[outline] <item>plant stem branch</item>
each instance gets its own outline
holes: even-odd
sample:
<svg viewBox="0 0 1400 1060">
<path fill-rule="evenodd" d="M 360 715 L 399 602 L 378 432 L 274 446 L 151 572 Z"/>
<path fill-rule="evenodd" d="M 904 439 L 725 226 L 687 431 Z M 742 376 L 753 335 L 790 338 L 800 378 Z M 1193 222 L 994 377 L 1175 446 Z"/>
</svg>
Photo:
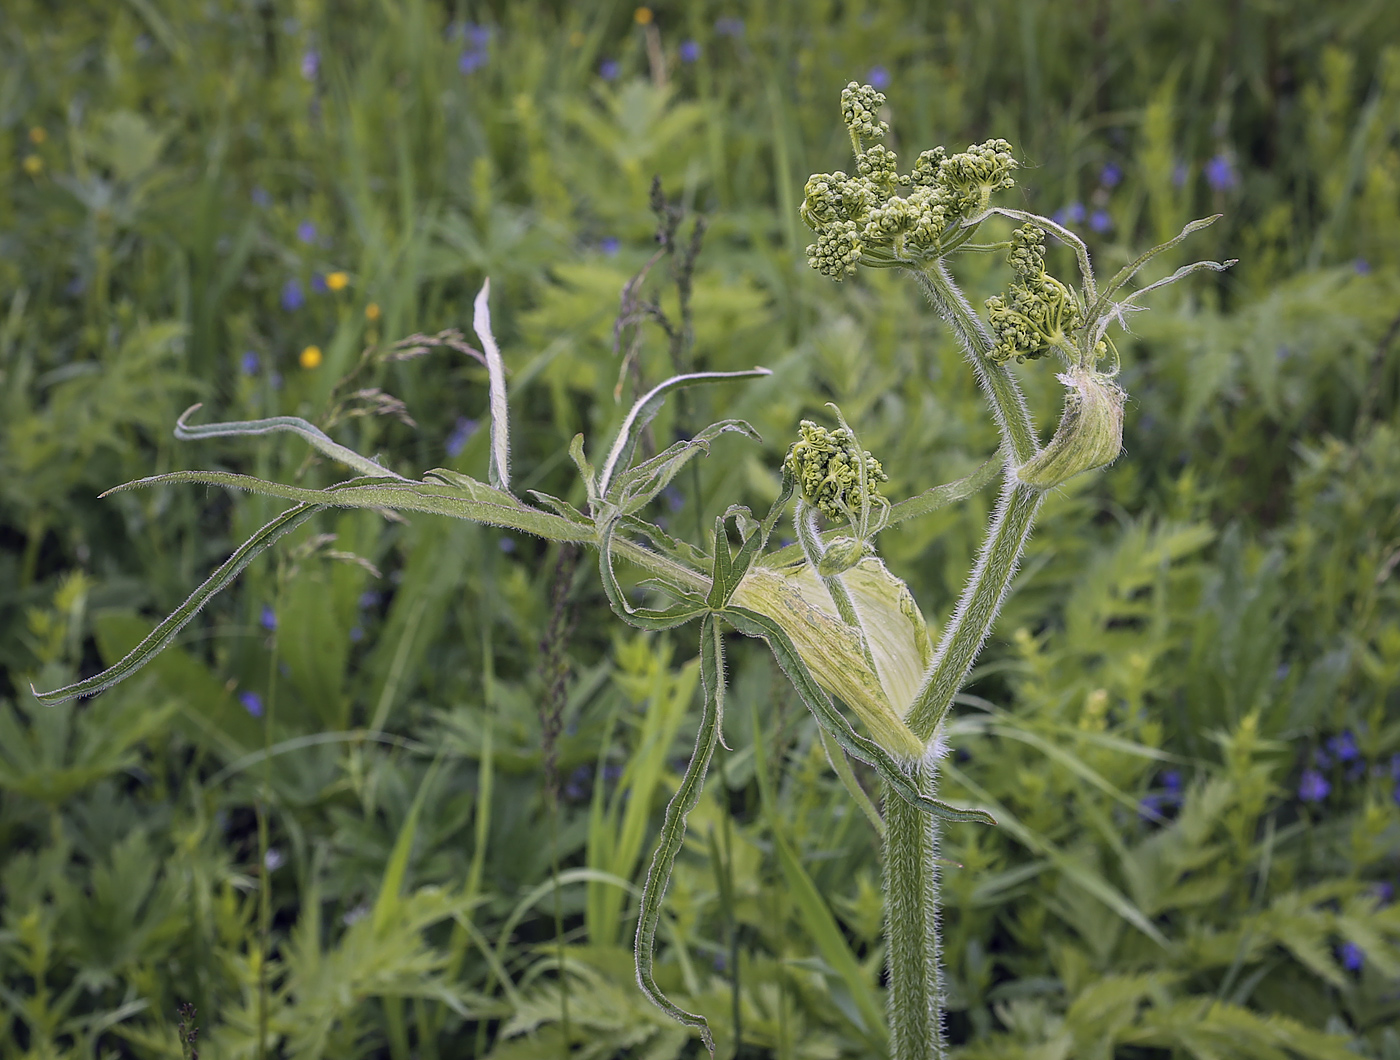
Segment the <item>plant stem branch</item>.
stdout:
<svg viewBox="0 0 1400 1060">
<path fill-rule="evenodd" d="M 1007 454 L 1014 465 L 1020 465 L 1032 457 L 1039 448 L 1034 426 L 1017 382 L 1006 366 L 992 362 L 988 355 L 994 345 L 984 324 L 955 283 L 941 259 L 922 270 L 912 270 L 937 313 L 958 337 L 992 406 Z"/>
<path fill-rule="evenodd" d="M 934 739 L 957 691 L 965 680 L 1002 606 L 1044 496 L 1041 490 L 1007 479 L 978 561 L 936 649 L 934 657 L 905 720 L 914 733 L 925 741 Z"/>
<path fill-rule="evenodd" d="M 937 820 L 887 788 L 884 803 L 884 875 L 888 948 L 890 1044 L 892 1060 L 940 1060 L 945 1054 L 942 1031 L 942 993 L 937 912 Z M 931 761 L 917 764 L 919 789 L 926 794 L 933 795 L 935 773 Z"/>
</svg>

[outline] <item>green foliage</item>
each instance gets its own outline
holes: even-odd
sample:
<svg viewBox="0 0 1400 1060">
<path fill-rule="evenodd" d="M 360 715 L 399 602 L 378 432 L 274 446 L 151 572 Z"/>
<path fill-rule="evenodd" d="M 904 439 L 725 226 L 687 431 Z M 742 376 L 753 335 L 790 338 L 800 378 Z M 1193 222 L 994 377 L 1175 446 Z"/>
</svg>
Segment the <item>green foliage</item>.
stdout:
<svg viewBox="0 0 1400 1060">
<path fill-rule="evenodd" d="M 207 1060 L 267 1055 L 365 1057 L 694 1056 L 701 1045 L 638 992 L 627 949 L 648 850 L 696 735 L 700 665 L 653 632 L 618 639 L 606 597 L 564 578 L 560 624 L 549 625 L 557 557 L 588 500 L 570 465 L 570 439 L 611 440 L 635 400 L 669 375 L 771 368 L 773 377 L 685 391 L 636 436 L 639 465 L 721 418 L 747 421 L 765 444 L 716 434 L 623 484 L 657 532 L 700 543 L 733 501 L 767 512 L 793 426 L 835 400 L 889 475 L 882 558 L 936 617 L 948 609 L 975 557 L 998 440 L 958 348 L 897 277 L 873 273 L 836 286 L 802 268 L 802 178 L 850 157 L 830 108 L 841 83 L 882 65 L 899 89 L 865 115 L 890 149 L 1004 134 L 1018 146 L 1020 188 L 1114 270 L 1202 213 L 1224 213 L 1199 245 L 1242 259 L 1232 273 L 1164 294 L 1120 342 L 1124 460 L 1052 491 L 993 639 L 950 721 L 942 798 L 994 814 L 1000 826 L 945 824 L 942 880 L 950 1039 L 965 1057 L 1397 1057 L 1400 650 L 1396 295 L 1400 286 L 1400 27 L 1394 5 L 1109 5 L 1093 20 L 1077 4 L 832 5 L 658 8 L 651 26 L 575 6 L 274 5 L 38 4 L 17 0 L 0 28 L 0 927 L 0 1057 L 179 1057 L 186 1040 Z M 877 1056 L 883 946 L 876 831 L 831 768 L 819 728 L 758 644 L 726 639 L 726 723 L 656 925 L 656 987 L 710 1023 L 720 1056 Z M 174 439 L 176 417 L 195 400 L 213 423 L 293 418 L 401 476 L 441 465 L 439 483 L 352 485 L 369 510 L 310 513 L 187 623 L 139 677 L 87 701 L 41 708 L 28 691 L 84 678 L 124 657 L 281 507 L 230 488 L 242 474 L 317 492 L 340 477 L 333 454 L 285 437 Z M 554 543 L 447 519 L 378 515 L 375 489 L 440 512 L 450 491 L 491 474 L 487 368 L 459 348 L 393 340 L 467 325 L 486 274 L 511 391 L 510 487 L 553 496 Z M 665 253 L 636 286 L 618 332 L 619 294 L 657 250 L 645 205 L 651 176 L 709 222 L 684 295 Z M 204 483 L 95 496 L 123 481 L 195 467 L 217 469 Z M 958 266 L 970 289 L 1004 290 L 1016 277 L 992 254 Z M 1044 422 L 1062 389 L 1026 371 L 1028 401 Z M 557 693 L 539 641 L 553 627 L 568 676 Z M 974 473 L 921 512 L 901 519 L 906 498 Z M 1050 239 L 1046 270 L 1068 277 L 1076 262 Z M 618 562 L 616 590 L 638 612 L 632 566 Z M 1182 264 L 1174 248 L 1144 268 L 1149 282 Z M 854 760 L 848 779 L 873 791 L 879 772 Z M 1012 240 L 1013 221 L 989 218 L 989 239 Z M 472 511 L 507 503 L 483 484 Z M 867 181 L 889 166 L 866 149 Z"/>
</svg>

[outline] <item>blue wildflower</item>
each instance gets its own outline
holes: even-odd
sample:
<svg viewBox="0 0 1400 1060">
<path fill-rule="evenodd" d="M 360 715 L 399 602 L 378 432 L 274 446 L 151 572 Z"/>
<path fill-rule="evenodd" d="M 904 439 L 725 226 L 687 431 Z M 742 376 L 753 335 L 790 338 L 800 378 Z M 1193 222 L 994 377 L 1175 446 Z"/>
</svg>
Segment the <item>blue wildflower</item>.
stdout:
<svg viewBox="0 0 1400 1060">
<path fill-rule="evenodd" d="M 1285 679 L 1291 671 L 1291 665 L 1286 661 L 1279 664 L 1275 673 L 1275 679 L 1281 681 Z"/>
<path fill-rule="evenodd" d="M 1179 770 L 1167 770 L 1160 777 L 1163 786 L 1169 792 L 1174 795 L 1180 795 L 1182 787 L 1182 779 Z"/>
<path fill-rule="evenodd" d="M 1186 184 L 1189 174 L 1188 166 L 1183 162 L 1179 161 L 1173 166 L 1172 175 L 1172 182 L 1175 187 L 1180 188 Z"/>
<path fill-rule="evenodd" d="M 599 67 L 599 74 L 604 80 L 611 81 L 615 80 L 619 76 L 620 70 L 620 66 L 618 62 L 614 60 L 604 60 Z"/>
<path fill-rule="evenodd" d="M 500 550 L 506 554 L 513 554 L 516 550 L 516 543 L 512 538 L 506 537 L 501 537 L 498 542 Z"/>
<path fill-rule="evenodd" d="M 477 421 L 464 417 L 459 417 L 453 430 L 449 435 L 445 444 L 446 452 L 453 457 L 458 456 L 477 428 Z"/>
<path fill-rule="evenodd" d="M 678 512 L 685 506 L 685 499 L 683 494 L 673 485 L 666 487 L 662 495 L 666 502 L 668 509 L 673 513 Z"/>
<path fill-rule="evenodd" d="M 1205 173 L 1208 183 L 1214 191 L 1225 191 L 1234 187 L 1239 181 L 1232 162 L 1224 153 L 1215 155 L 1205 166 Z"/>
<path fill-rule="evenodd" d="M 1372 886 L 1372 892 L 1377 899 L 1378 905 L 1382 907 L 1389 905 L 1394 898 L 1395 890 L 1391 883 L 1385 881 L 1381 881 Z"/>
<path fill-rule="evenodd" d="M 1118 185 L 1121 181 L 1123 177 L 1123 173 L 1120 167 L 1115 163 L 1111 161 L 1103 166 L 1100 175 L 1100 182 L 1103 187 L 1108 188 L 1112 188 Z"/>
<path fill-rule="evenodd" d="M 269 378 L 269 383 L 274 391 L 280 391 L 283 384 L 283 378 L 280 372 L 273 372 Z"/>
<path fill-rule="evenodd" d="M 1349 941 L 1342 944 L 1338 949 L 1338 956 L 1340 961 L 1345 968 L 1354 972 L 1360 970 L 1364 963 L 1364 951 L 1354 943 Z"/>
<path fill-rule="evenodd" d="M 250 690 L 240 693 L 239 698 L 242 705 L 253 718 L 263 717 L 264 709 L 262 698 L 255 692 Z"/>
<path fill-rule="evenodd" d="M 877 89 L 884 89 L 890 84 L 890 74 L 886 67 L 882 65 L 877 65 L 871 68 L 866 77 L 866 83 Z"/>
<path fill-rule="evenodd" d="M 318 51 L 314 49 L 309 49 L 303 53 L 300 65 L 301 76 L 308 81 L 313 81 L 318 75 L 320 58 Z"/>
<path fill-rule="evenodd" d="M 487 26 L 468 23 L 464 28 L 464 35 L 475 47 L 484 52 L 489 46 L 493 33 L 492 29 Z"/>
<path fill-rule="evenodd" d="M 1330 783 L 1321 773 L 1314 769 L 1306 769 L 1302 771 L 1298 792 L 1299 798 L 1306 802 L 1318 802 L 1324 799 L 1330 792 Z"/>
<path fill-rule="evenodd" d="M 1350 730 L 1346 730 L 1342 733 L 1328 740 L 1327 745 L 1328 749 L 1336 758 L 1340 762 L 1349 762 L 1357 758 L 1359 754 L 1354 735 Z"/>
<path fill-rule="evenodd" d="M 1103 233 L 1107 232 L 1113 228 L 1113 221 L 1109 214 L 1103 210 L 1095 210 L 1091 215 L 1089 221 L 1089 225 L 1092 230 L 1098 233 Z"/>
<path fill-rule="evenodd" d="M 270 632 L 276 630 L 278 625 L 276 613 L 270 605 L 264 605 L 261 611 L 260 618 L 260 625 L 266 630 Z"/>
<path fill-rule="evenodd" d="M 349 638 L 353 643 L 357 643 L 362 640 L 364 636 L 364 632 L 362 628 L 358 626 L 354 626 L 349 631 Z"/>
<path fill-rule="evenodd" d="M 716 20 L 713 28 L 718 35 L 739 38 L 744 35 L 745 27 L 743 20 L 735 17 L 723 17 Z"/>
<path fill-rule="evenodd" d="M 701 47 L 699 43 L 693 40 L 686 40 L 680 45 L 679 53 L 681 60 L 686 63 L 692 63 L 698 60 L 701 54 Z"/>
<path fill-rule="evenodd" d="M 296 232 L 298 238 L 302 243 L 311 244 L 316 240 L 317 234 L 317 230 L 314 223 L 307 221 L 302 221 L 298 226 Z"/>
<path fill-rule="evenodd" d="M 1360 275 L 1366 275 L 1371 271 L 1371 267 L 1368 261 L 1364 258 L 1357 258 L 1353 263 L 1353 267 L 1355 272 Z"/>
<path fill-rule="evenodd" d="M 271 204 L 271 197 L 269 193 L 261 187 L 254 187 L 251 192 L 251 198 L 254 204 L 259 207 L 265 208 Z"/>
<path fill-rule="evenodd" d="M 285 863 L 285 857 L 276 847 L 267 849 L 264 859 L 264 864 L 268 872 L 274 872 Z"/>
<path fill-rule="evenodd" d="M 1400 781 L 1400 753 L 1392 755 L 1390 762 L 1390 774 L 1393 779 Z"/>
<path fill-rule="evenodd" d="M 1065 216 L 1071 224 L 1078 224 L 1084 221 L 1086 215 L 1085 206 L 1080 202 L 1076 201 L 1069 204 L 1065 209 Z"/>
<path fill-rule="evenodd" d="M 301 308 L 305 303 L 305 297 L 300 282 L 295 279 L 289 279 L 283 287 L 281 295 L 281 304 L 284 310 L 293 312 Z"/>
<path fill-rule="evenodd" d="M 468 48 L 463 51 L 459 57 L 458 66 L 460 72 L 465 75 L 470 74 L 486 64 L 488 57 L 485 51 L 475 48 Z"/>
<path fill-rule="evenodd" d="M 313 274 L 310 285 L 313 293 L 320 294 L 326 293 L 328 288 L 326 279 L 324 275 L 318 272 Z"/>
<path fill-rule="evenodd" d="M 1167 803 L 1167 797 L 1158 793 L 1149 793 L 1140 800 L 1138 806 L 1138 817 L 1144 821 L 1161 819 L 1161 812 Z"/>
<path fill-rule="evenodd" d="M 369 610 L 378 607 L 382 599 L 381 594 L 373 590 L 367 590 L 361 594 L 358 600 L 358 606 L 360 610 Z"/>
<path fill-rule="evenodd" d="M 242 356 L 240 365 L 243 374 L 250 376 L 254 375 L 258 371 L 260 364 L 258 356 L 254 351 L 246 351 Z"/>
<path fill-rule="evenodd" d="M 599 243 L 600 248 L 605 255 L 612 256 L 616 255 L 619 251 L 620 247 L 620 240 L 616 237 L 609 236 L 603 238 Z"/>
</svg>

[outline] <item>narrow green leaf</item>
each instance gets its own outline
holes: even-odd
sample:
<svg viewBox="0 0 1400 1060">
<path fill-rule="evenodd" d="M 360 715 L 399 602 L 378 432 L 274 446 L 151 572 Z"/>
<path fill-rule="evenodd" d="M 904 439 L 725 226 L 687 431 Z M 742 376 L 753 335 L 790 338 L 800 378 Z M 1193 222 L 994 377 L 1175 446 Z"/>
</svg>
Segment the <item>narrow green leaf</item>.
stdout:
<svg viewBox="0 0 1400 1060">
<path fill-rule="evenodd" d="M 1141 288 L 1119 302 L 1106 306 L 1103 315 L 1097 318 L 1090 341 L 1091 345 L 1100 339 L 1111 322 L 1116 319 L 1122 324 L 1124 310 L 1138 308 L 1135 304 L 1139 299 L 1151 292 L 1174 283 L 1198 271 L 1207 270 L 1219 272 L 1229 270 L 1239 259 L 1229 259 L 1223 262 L 1207 260 L 1195 262 L 1181 267 L 1169 276 Z"/>
<path fill-rule="evenodd" d="M 726 526 L 725 517 L 716 517 L 714 549 L 714 559 L 711 588 L 707 598 L 708 605 L 712 608 L 722 607 L 732 594 L 738 583 L 738 579 L 733 577 L 733 567 Z"/>
<path fill-rule="evenodd" d="M 373 460 L 337 443 L 308 421 L 299 417 L 282 416 L 250 421 L 233 421 L 203 425 L 189 425 L 186 421 L 189 416 L 201 408 L 203 404 L 194 404 L 177 419 L 174 435 L 179 440 L 196 440 L 204 438 L 240 435 L 257 435 L 280 432 L 291 432 L 302 436 L 319 451 L 366 476 L 409 481 Z"/>
<path fill-rule="evenodd" d="M 1088 311 L 1088 320 L 1096 319 L 1109 307 L 1112 296 L 1128 282 L 1140 269 L 1157 256 L 1176 246 L 1193 233 L 1208 227 L 1221 218 L 1223 214 L 1217 214 L 1197 219 L 1188 223 L 1177 236 L 1146 251 L 1132 262 L 1122 268 L 1103 289 L 1097 301 Z"/>
<path fill-rule="evenodd" d="M 435 778 L 444 752 L 440 750 L 424 775 L 403 823 L 400 828 L 382 877 L 380 888 L 371 912 L 371 923 L 376 934 L 383 932 L 391 922 L 394 913 L 400 905 L 400 897 L 425 797 Z"/>
<path fill-rule="evenodd" d="M 120 661 L 93 677 L 46 693 L 35 692 L 36 698 L 45 705 L 54 705 L 76 697 L 90 696 L 114 685 L 140 669 L 171 642 L 179 632 L 213 596 L 233 582 L 252 560 L 276 541 L 325 509 L 325 505 L 299 504 L 270 521 L 245 542 L 218 568 L 170 615 Z"/>
<path fill-rule="evenodd" d="M 511 495 L 464 476 L 459 476 L 464 483 L 451 485 L 428 482 L 381 484 L 365 484 L 356 479 L 320 490 L 291 486 L 234 473 L 203 471 L 183 471 L 154 476 L 126 483 L 107 491 L 103 496 L 136 488 L 176 482 L 217 485 L 322 506 L 390 509 L 438 514 L 522 531 L 552 540 L 592 543 L 594 535 L 572 521 L 526 506 Z"/>
<path fill-rule="evenodd" d="M 761 441 L 760 436 L 746 422 L 735 420 L 724 420 L 710 425 L 690 439 L 676 443 L 660 454 L 629 469 L 615 478 L 611 498 L 623 512 L 629 514 L 637 512 L 664 490 L 684 466 L 698 455 L 709 455 L 709 442 L 725 432 L 741 433 L 754 440 Z"/>
<path fill-rule="evenodd" d="M 651 630 L 666 630 L 682 625 L 705 613 L 707 606 L 703 600 L 690 594 L 681 593 L 681 602 L 664 610 L 635 608 L 628 604 L 624 594 L 617 582 L 612 560 L 612 541 L 617 521 L 609 520 L 603 524 L 600 532 L 599 561 L 600 575 L 606 595 L 615 614 L 633 626 Z M 681 591 L 668 586 L 668 591 L 677 593 Z"/>
<path fill-rule="evenodd" d="M 636 402 L 624 420 L 605 461 L 598 479 L 598 495 L 607 496 L 613 476 L 626 469 L 640 433 L 653 419 L 670 393 L 675 390 L 695 385 L 771 375 L 771 371 L 765 368 L 757 367 L 750 370 L 731 372 L 699 372 L 673 376 L 655 387 Z"/>
<path fill-rule="evenodd" d="M 573 437 L 568 451 L 584 482 L 591 510 L 596 513 L 598 507 L 600 496 L 595 470 L 586 457 L 584 447 L 584 437 L 582 433 L 578 433 Z"/>
<path fill-rule="evenodd" d="M 657 986 L 653 972 L 656 929 L 660 918 L 661 906 L 677 855 L 684 843 L 686 819 L 700 797 L 708 767 L 719 739 L 724 699 L 723 645 L 719 627 L 712 615 L 706 614 L 701 623 L 701 678 L 704 689 L 702 713 L 694 751 L 676 793 L 668 804 L 659 838 L 646 877 L 640 905 L 635 946 L 636 975 L 641 989 L 651 1001 L 678 1022 L 698 1029 L 709 1054 L 714 1057 L 714 1042 L 706 1020 L 675 1005 Z"/>
</svg>

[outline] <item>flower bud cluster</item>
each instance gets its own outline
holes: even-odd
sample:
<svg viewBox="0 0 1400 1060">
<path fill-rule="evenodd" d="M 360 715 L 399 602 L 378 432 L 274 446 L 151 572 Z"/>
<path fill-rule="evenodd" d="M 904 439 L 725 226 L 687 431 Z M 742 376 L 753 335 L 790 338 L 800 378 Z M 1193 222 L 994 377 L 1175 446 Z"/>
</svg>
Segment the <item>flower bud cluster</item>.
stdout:
<svg viewBox="0 0 1400 1060">
<path fill-rule="evenodd" d="M 860 85 L 853 81 L 848 84 L 841 94 L 843 121 L 854 135 L 864 138 L 880 138 L 890 131 L 888 125 L 877 117 L 886 100 L 885 95 L 869 85 Z"/>
<path fill-rule="evenodd" d="M 911 173 L 899 174 L 895 153 L 879 143 L 865 146 L 864 141 L 881 139 L 889 128 L 877 118 L 886 96 L 871 87 L 850 83 L 842 94 L 842 114 L 856 150 L 856 175 L 839 172 L 812 175 L 806 186 L 801 216 L 818 237 L 807 249 L 809 266 L 840 281 L 862 263 L 874 267 L 914 266 L 942 255 L 942 245 L 960 221 L 985 211 L 992 193 L 1013 186 L 1011 145 L 1003 139 L 991 140 L 949 157 L 942 147 L 920 154 Z"/>
<path fill-rule="evenodd" d="M 844 427 L 831 431 L 805 419 L 800 425 L 800 437 L 787 454 L 784 465 L 794 476 L 803 499 L 831 520 L 848 520 L 859 517 L 868 505 L 882 500 L 877 484 L 888 479 L 879 461 L 868 452 L 859 450 L 852 432 Z M 861 490 L 861 460 L 864 464 L 865 490 Z"/>
<path fill-rule="evenodd" d="M 1056 349 L 1070 351 L 1069 333 L 1083 322 L 1083 313 L 1076 297 L 1065 285 L 1045 272 L 1044 234 L 1036 225 L 1026 224 L 1014 233 L 1009 261 L 1017 278 L 1005 294 L 992 297 L 986 303 L 992 330 L 998 341 L 989 356 L 999 363 L 1039 358 Z"/>
</svg>

